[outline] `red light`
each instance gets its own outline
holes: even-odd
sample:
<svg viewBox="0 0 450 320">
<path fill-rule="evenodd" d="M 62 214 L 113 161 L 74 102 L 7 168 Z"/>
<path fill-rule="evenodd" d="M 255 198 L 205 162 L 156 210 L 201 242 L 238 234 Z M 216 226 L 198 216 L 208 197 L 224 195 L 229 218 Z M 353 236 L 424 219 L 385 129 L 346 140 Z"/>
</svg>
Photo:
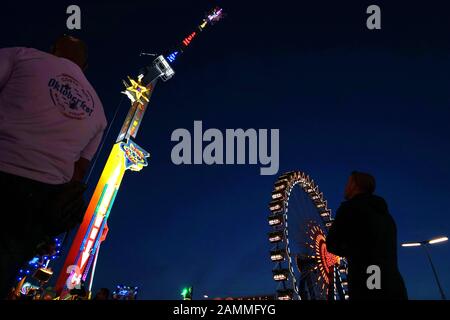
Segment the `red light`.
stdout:
<svg viewBox="0 0 450 320">
<path fill-rule="evenodd" d="M 188 37 L 187 37 L 183 40 L 183 44 L 186 46 L 188 46 L 196 35 L 196 32 L 191 33 Z"/>
</svg>

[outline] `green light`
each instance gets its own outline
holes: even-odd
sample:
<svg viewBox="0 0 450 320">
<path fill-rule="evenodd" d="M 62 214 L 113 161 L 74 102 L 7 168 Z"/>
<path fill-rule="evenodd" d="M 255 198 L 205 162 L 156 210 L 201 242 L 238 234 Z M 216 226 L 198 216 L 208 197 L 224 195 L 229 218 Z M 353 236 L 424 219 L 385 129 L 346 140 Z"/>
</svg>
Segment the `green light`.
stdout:
<svg viewBox="0 0 450 320">
<path fill-rule="evenodd" d="M 181 297 L 182 296 L 184 300 L 191 300 L 192 298 L 192 288 L 193 290 L 192 286 L 188 287 L 183 288 L 183 289 L 181 293 Z"/>
</svg>

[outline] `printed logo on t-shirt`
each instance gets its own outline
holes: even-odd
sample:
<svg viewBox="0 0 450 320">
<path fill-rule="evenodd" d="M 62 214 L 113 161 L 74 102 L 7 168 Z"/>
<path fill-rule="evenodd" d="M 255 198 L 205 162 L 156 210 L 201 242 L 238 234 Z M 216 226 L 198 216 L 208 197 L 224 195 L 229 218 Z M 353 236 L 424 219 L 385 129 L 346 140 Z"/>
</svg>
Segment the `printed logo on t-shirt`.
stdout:
<svg viewBox="0 0 450 320">
<path fill-rule="evenodd" d="M 66 74 L 61 74 L 49 80 L 48 86 L 50 90 L 50 95 L 53 102 L 63 114 L 71 118 L 78 119 L 82 119 L 92 115 L 94 108 L 94 101 L 90 92 L 84 88 L 76 79 Z"/>
</svg>

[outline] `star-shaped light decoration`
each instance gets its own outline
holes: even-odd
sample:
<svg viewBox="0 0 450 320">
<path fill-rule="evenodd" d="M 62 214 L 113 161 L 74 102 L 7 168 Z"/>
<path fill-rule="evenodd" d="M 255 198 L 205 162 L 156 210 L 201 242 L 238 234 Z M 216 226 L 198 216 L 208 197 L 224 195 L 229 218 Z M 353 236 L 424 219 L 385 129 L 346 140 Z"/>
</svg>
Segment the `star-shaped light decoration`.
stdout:
<svg viewBox="0 0 450 320">
<path fill-rule="evenodd" d="M 150 157 L 150 154 L 135 143 L 130 140 L 127 143 L 121 142 L 120 147 L 124 153 L 125 159 L 125 165 L 126 169 L 129 169 L 133 171 L 140 171 L 144 167 L 148 165 L 147 159 L 146 158 Z"/>
<path fill-rule="evenodd" d="M 142 74 L 138 76 L 138 80 L 137 81 L 132 79 L 133 78 L 128 77 L 130 84 L 125 81 L 123 81 L 124 87 L 125 85 L 126 90 L 121 92 L 122 93 L 126 95 L 132 102 L 132 103 L 137 102 L 142 105 L 146 102 L 142 101 L 144 100 L 149 103 L 149 94 L 151 90 L 142 84 L 141 80 L 142 81 L 143 76 Z"/>
</svg>

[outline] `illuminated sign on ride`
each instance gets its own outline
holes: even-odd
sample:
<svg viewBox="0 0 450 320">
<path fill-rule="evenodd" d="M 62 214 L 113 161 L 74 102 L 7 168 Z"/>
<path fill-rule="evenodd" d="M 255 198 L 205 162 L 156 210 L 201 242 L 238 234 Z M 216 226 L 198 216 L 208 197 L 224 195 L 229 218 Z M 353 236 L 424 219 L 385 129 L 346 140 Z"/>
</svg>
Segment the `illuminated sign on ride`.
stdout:
<svg viewBox="0 0 450 320">
<path fill-rule="evenodd" d="M 144 167 L 148 165 L 147 158 L 151 155 L 136 144 L 130 140 L 126 143 L 121 142 L 120 146 L 125 156 L 125 168 L 134 171 L 140 171 Z"/>
</svg>

